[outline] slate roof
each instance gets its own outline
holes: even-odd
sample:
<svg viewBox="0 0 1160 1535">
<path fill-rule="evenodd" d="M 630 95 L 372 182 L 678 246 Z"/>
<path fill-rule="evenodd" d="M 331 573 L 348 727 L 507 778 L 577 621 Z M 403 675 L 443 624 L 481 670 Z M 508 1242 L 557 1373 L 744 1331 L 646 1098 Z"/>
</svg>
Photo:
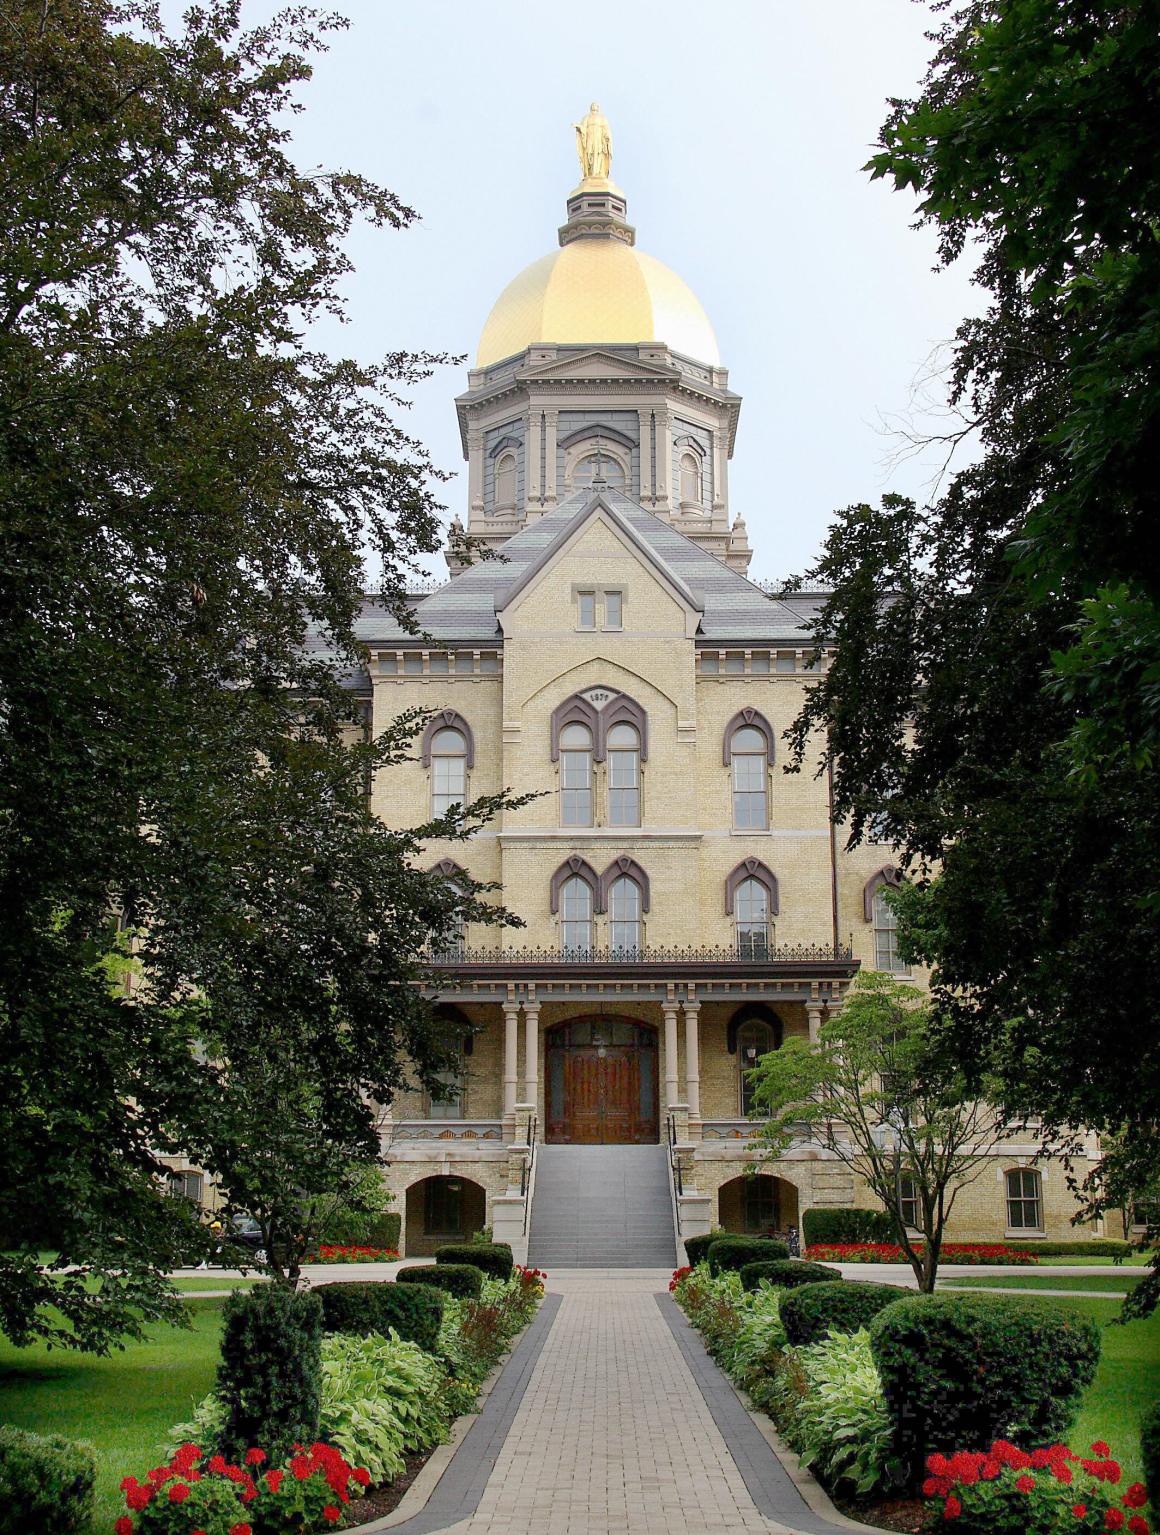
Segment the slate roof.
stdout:
<svg viewBox="0 0 1160 1535">
<path fill-rule="evenodd" d="M 806 593 L 786 599 L 773 598 L 666 523 L 619 492 L 606 488 L 579 490 L 541 518 L 517 532 L 502 548 L 502 558 L 477 562 L 437 590 L 416 600 L 415 610 L 422 632 L 439 644 L 503 641 L 496 614 L 512 589 L 586 511 L 599 496 L 629 525 L 638 540 L 649 547 L 661 565 L 691 594 L 702 615 L 697 634 L 698 642 L 787 644 L 797 647 L 809 642 L 808 623 L 819 605 L 818 595 Z M 389 614 L 368 598 L 356 632 L 370 646 L 397 640 L 403 644 L 426 644 L 422 636 L 408 635 Z M 599 570 L 592 571 L 594 581 L 601 579 Z"/>
</svg>

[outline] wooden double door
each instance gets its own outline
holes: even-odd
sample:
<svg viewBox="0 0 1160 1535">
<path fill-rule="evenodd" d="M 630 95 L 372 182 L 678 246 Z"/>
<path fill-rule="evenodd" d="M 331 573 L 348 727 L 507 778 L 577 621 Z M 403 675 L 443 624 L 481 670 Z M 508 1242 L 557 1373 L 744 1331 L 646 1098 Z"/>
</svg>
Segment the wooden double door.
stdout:
<svg viewBox="0 0 1160 1535">
<path fill-rule="evenodd" d="M 655 1144 L 659 1138 L 658 1049 L 656 1030 L 631 1020 L 611 1018 L 581 1018 L 554 1027 L 546 1034 L 546 1141 L 556 1144 Z"/>
</svg>

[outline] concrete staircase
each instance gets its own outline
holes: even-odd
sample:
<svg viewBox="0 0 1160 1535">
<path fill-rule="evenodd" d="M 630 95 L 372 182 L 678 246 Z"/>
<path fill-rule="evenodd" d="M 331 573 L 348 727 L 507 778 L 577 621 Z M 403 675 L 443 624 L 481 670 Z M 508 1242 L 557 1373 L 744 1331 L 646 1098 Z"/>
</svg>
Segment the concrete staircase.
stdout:
<svg viewBox="0 0 1160 1535">
<path fill-rule="evenodd" d="M 676 1261 L 676 1244 L 665 1147 L 624 1145 L 576 1146 L 542 1145 L 537 1152 L 536 1182 L 530 1217 L 529 1264 L 549 1270 L 564 1268 L 673 1268 Z"/>
</svg>

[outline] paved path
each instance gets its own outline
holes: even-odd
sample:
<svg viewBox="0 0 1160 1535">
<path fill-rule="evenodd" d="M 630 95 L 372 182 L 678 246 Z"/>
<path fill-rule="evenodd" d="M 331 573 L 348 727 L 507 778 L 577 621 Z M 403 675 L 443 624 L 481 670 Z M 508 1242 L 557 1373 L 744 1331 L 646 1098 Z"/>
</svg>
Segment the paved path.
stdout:
<svg viewBox="0 0 1160 1535">
<path fill-rule="evenodd" d="M 392 1535 L 431 1535 L 440 1529 L 467 1535 L 770 1535 L 842 1535 L 837 1526 L 809 1510 L 778 1460 L 667 1295 L 668 1271 L 562 1271 L 549 1281 L 549 1297 L 422 1512 L 395 1526 Z"/>
</svg>

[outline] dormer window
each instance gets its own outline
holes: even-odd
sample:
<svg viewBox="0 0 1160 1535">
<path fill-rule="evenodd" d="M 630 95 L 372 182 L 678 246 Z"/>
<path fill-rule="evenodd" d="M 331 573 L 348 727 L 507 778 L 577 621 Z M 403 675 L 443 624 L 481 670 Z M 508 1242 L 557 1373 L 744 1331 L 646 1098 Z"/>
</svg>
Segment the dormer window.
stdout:
<svg viewBox="0 0 1160 1535">
<path fill-rule="evenodd" d="M 506 450 L 496 463 L 495 474 L 495 511 L 510 511 L 516 509 L 517 483 L 517 468 L 515 454 Z"/>
</svg>

